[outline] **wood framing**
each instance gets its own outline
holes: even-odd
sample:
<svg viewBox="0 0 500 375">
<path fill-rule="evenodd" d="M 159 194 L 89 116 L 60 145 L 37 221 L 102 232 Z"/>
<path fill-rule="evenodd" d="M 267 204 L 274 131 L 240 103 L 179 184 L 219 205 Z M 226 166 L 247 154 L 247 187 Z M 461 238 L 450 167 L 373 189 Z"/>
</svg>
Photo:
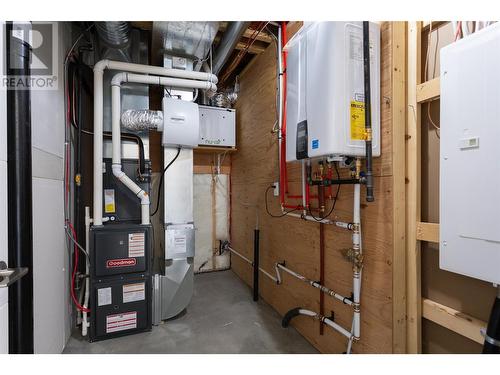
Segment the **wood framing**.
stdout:
<svg viewBox="0 0 500 375">
<path fill-rule="evenodd" d="M 417 102 L 420 103 L 431 101 L 439 98 L 440 94 L 440 77 L 435 78 L 417 85 Z"/>
<path fill-rule="evenodd" d="M 416 234 L 417 240 L 421 241 L 425 241 L 435 243 L 439 243 L 439 224 L 433 223 L 429 223 L 419 222 L 417 223 Z"/>
<path fill-rule="evenodd" d="M 405 251 L 405 221 L 401 219 L 405 217 L 405 149 L 406 121 L 406 22 L 392 22 L 392 100 L 391 104 L 392 112 L 392 125 L 393 199 L 393 292 L 393 353 L 406 353 L 406 290 L 405 281 L 406 277 L 405 262 L 406 258 Z"/>
<path fill-rule="evenodd" d="M 472 340 L 480 344 L 484 344 L 484 339 L 480 332 L 481 329 L 486 327 L 487 323 L 456 310 L 428 299 L 422 299 L 422 305 L 423 317 L 448 329 Z"/>
<path fill-rule="evenodd" d="M 421 210 L 421 152 L 420 105 L 417 100 L 416 86 L 421 83 L 421 46 L 422 22 L 409 22 L 407 32 L 408 59 L 407 64 L 407 113 L 406 176 L 407 180 L 406 193 L 406 263 L 407 303 L 407 353 L 421 353 L 421 263 L 420 244 L 416 237 L 416 224 L 420 222 Z"/>
</svg>

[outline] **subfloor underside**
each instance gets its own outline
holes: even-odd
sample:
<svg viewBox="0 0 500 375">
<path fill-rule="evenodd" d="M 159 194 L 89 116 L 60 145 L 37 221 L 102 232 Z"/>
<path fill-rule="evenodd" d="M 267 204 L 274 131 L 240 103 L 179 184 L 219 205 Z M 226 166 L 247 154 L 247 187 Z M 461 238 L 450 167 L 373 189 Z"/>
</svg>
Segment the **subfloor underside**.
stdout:
<svg viewBox="0 0 500 375">
<path fill-rule="evenodd" d="M 183 353 L 253 353 L 257 354 L 272 353 L 317 353 L 316 349 L 311 345 L 292 327 L 285 329 L 281 327 L 281 316 L 266 303 L 261 300 L 257 303 L 253 302 L 250 289 L 231 271 L 225 271 L 195 275 L 195 289 L 192 301 L 185 312 L 181 316 L 153 328 L 151 332 L 143 333 L 99 342 L 89 343 L 77 330 L 72 334 L 63 353 L 81 354 L 106 353 L 110 354 L 129 353 L 164 353 L 168 354 Z"/>
</svg>

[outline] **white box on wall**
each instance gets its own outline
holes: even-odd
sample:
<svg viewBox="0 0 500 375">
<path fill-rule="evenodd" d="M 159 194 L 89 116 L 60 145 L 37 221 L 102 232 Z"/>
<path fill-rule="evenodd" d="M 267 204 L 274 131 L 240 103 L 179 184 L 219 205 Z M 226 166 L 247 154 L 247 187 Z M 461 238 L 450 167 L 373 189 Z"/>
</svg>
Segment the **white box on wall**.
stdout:
<svg viewBox="0 0 500 375">
<path fill-rule="evenodd" d="M 441 57 L 440 172 L 440 268 L 493 283 L 500 283 L 500 201 L 498 197 L 500 190 L 500 68 L 500 24 L 497 23 L 441 49 Z"/>
<path fill-rule="evenodd" d="M 303 149 L 310 158 L 333 155 L 365 156 L 364 127 L 364 75 L 362 22 L 306 22 L 287 44 L 287 91 L 286 124 L 287 128 L 286 161 L 298 160 L 297 149 Z M 372 137 L 373 156 L 380 156 L 380 25 L 370 22 L 370 57 Z M 302 145 L 299 139 L 306 140 Z M 307 136 L 302 139 L 301 134 Z"/>
<path fill-rule="evenodd" d="M 235 110 L 233 109 L 205 106 L 199 106 L 200 118 L 200 130 L 199 145 L 210 146 L 216 146 L 235 147 L 236 143 L 236 117 Z"/>
</svg>

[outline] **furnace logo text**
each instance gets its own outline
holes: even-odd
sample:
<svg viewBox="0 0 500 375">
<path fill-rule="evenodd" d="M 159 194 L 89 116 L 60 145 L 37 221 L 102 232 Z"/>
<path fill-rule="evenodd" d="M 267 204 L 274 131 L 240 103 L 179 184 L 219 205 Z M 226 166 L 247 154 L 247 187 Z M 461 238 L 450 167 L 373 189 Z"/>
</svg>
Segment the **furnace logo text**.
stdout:
<svg viewBox="0 0 500 375">
<path fill-rule="evenodd" d="M 107 268 L 117 268 L 135 266 L 137 262 L 135 258 L 125 258 L 123 259 L 117 259 L 107 260 L 106 265 Z"/>
</svg>

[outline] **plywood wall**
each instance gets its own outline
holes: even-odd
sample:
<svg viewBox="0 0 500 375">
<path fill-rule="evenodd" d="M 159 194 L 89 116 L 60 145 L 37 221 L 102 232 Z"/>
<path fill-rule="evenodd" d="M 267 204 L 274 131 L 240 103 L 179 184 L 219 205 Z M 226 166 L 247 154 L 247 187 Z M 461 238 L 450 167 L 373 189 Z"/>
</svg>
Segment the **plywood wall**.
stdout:
<svg viewBox="0 0 500 375">
<path fill-rule="evenodd" d="M 253 231 L 257 223 L 261 230 L 261 266 L 271 273 L 275 262 L 286 260 L 287 266 L 313 280 L 319 280 L 319 224 L 303 221 L 292 217 L 272 218 L 266 214 L 264 195 L 266 188 L 278 179 L 278 148 L 276 135 L 271 132 L 276 119 L 275 93 L 276 83 L 276 53 L 273 44 L 252 63 L 240 77 L 241 91 L 237 106 L 237 141 L 238 151 L 232 156 L 232 246 L 246 256 L 252 259 Z M 363 188 L 362 205 L 363 242 L 365 257 L 365 266 L 363 271 L 361 341 L 354 346 L 353 351 L 359 353 L 391 353 L 393 349 L 393 282 L 392 275 L 393 251 L 393 190 L 392 117 L 391 112 L 392 68 L 391 23 L 386 22 L 381 25 L 382 66 L 381 77 L 382 89 L 381 94 L 382 156 L 375 161 L 375 186 L 376 202 L 366 204 Z M 319 312 L 320 291 L 284 274 L 283 284 L 278 286 L 265 277 L 261 278 L 261 297 L 282 315 L 290 309 L 299 306 Z M 352 292 L 352 266 L 341 257 L 340 250 L 351 246 L 350 233 L 327 225 L 326 229 L 325 270 L 325 285 L 347 296 Z M 346 338 L 326 327 L 323 335 L 319 335 L 319 323 L 307 317 L 299 317 L 292 321 L 297 330 L 321 352 L 330 353 L 342 353 L 346 347 Z M 339 220 L 350 221 L 352 216 L 352 186 L 342 186 L 335 216 Z M 327 297 L 325 301 L 325 315 L 334 310 L 336 321 L 345 327 L 350 327 L 352 312 L 350 308 Z M 233 271 L 251 286 L 252 271 L 249 265 L 233 256 L 232 265 Z M 290 194 L 300 194 L 298 166 L 289 164 Z M 271 212 L 280 213 L 279 199 L 269 193 L 269 204 Z"/>
</svg>

